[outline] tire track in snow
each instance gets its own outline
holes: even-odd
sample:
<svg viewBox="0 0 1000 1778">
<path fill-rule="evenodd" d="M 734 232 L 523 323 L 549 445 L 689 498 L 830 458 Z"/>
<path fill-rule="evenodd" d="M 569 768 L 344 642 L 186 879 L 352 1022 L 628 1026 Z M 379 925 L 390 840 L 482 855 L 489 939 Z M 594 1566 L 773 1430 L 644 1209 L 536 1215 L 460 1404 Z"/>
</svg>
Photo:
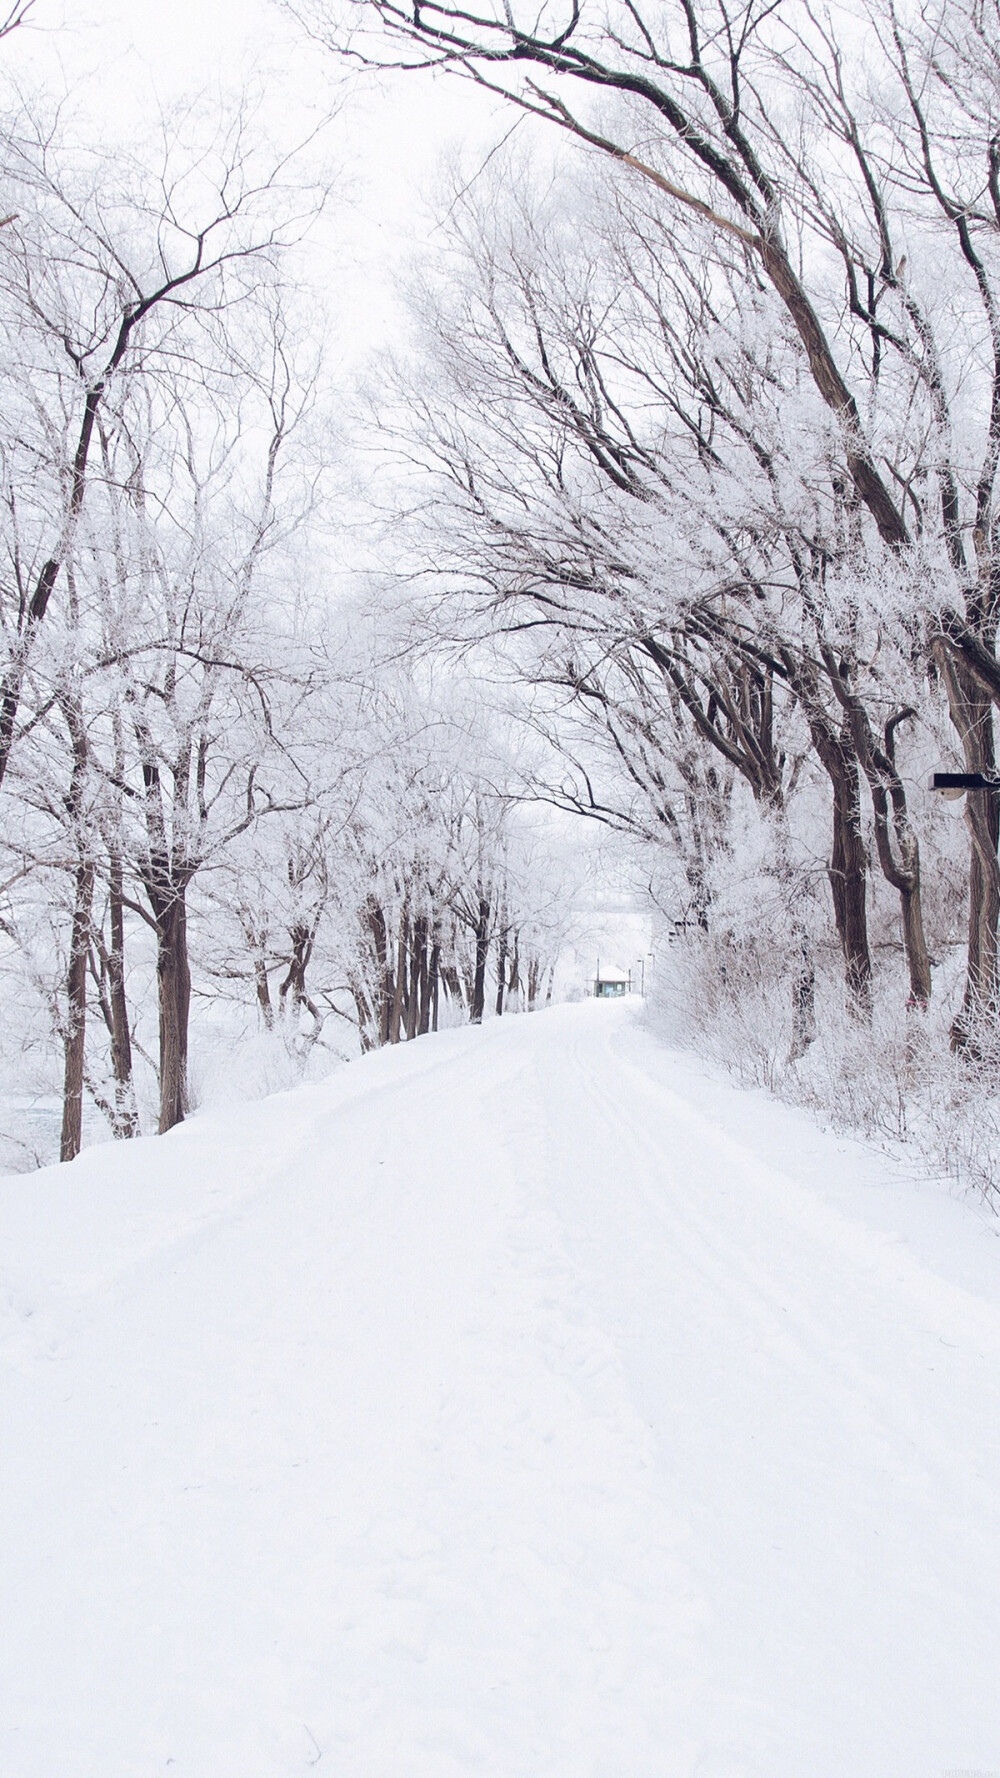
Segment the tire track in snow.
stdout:
<svg viewBox="0 0 1000 1778">
<path fill-rule="evenodd" d="M 62 1326 L 57 1364 L 32 1361 L 14 1382 L 6 1513 L 22 1540 L 9 1546 L 7 1702 L 0 1715 L 3 1778 L 148 1778 L 169 1765 L 170 1778 L 290 1778 L 322 1759 L 339 1778 L 931 1778 L 950 1768 L 1000 1769 L 994 1665 L 1000 1633 L 995 1425 L 1000 1424 L 995 1308 L 939 1280 L 882 1234 L 827 1207 L 652 1077 L 655 1048 L 620 1009 L 586 1005 L 498 1023 L 367 1059 L 326 1083 L 144 1148 L 90 1156 L 57 1177 L 86 1196 L 85 1183 L 171 1157 L 210 1190 L 225 1159 L 251 1176 L 197 1228 L 180 1193 L 181 1226 L 102 1248 L 85 1316 Z"/>
<path fill-rule="evenodd" d="M 720 1622 L 742 1593 L 727 1649 L 731 1687 L 781 1694 L 782 1737 L 800 1745 L 787 1764 L 759 1738 L 738 1755 L 750 1771 L 939 1772 L 955 1754 L 953 1727 L 936 1755 L 941 1685 L 951 1694 L 950 1713 L 987 1720 L 994 1745 L 1000 1730 L 990 1672 L 998 1615 L 997 1373 L 982 1357 L 996 1347 L 997 1311 L 958 1292 L 773 1172 L 620 1054 L 621 1022 L 612 1016 L 599 1040 L 583 1022 L 566 1027 L 568 1057 L 540 1056 L 539 1084 L 554 1129 L 584 1131 L 593 1162 L 560 1197 L 560 1212 L 599 1289 L 608 1320 L 625 1328 L 638 1401 L 660 1432 L 664 1478 L 688 1498 L 706 1560 L 701 1582 L 718 1600 Z M 924 1323 L 931 1310 L 956 1337 L 950 1364 L 929 1377 Z M 865 1699 L 857 1734 L 842 1725 L 819 1666 L 826 1659 L 848 1694 Z M 752 1681 L 760 1645 L 771 1637 L 769 1687 Z M 644 1287 L 642 1313 L 629 1314 L 628 1286 Z M 649 1265 L 636 1281 L 634 1255 L 642 1249 Z M 885 1697 L 868 1700 L 873 1679 Z M 935 1333 L 932 1362 L 944 1351 Z"/>
</svg>

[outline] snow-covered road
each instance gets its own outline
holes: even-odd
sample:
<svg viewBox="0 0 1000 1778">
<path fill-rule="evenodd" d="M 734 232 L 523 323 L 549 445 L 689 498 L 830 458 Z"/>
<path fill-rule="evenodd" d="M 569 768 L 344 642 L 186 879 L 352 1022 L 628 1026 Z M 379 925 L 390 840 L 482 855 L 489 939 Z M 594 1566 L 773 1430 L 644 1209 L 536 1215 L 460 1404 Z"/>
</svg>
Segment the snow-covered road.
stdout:
<svg viewBox="0 0 1000 1778">
<path fill-rule="evenodd" d="M 632 1007 L 591 1003 L 432 1038 L 352 1065 L 320 1086 L 193 1121 L 167 1139 L 89 1151 L 71 1167 L 0 1183 L 5 1308 L 0 1776 L 7 1778 L 283 1778 L 315 1768 L 332 1778 L 917 1778 L 1000 1773 L 1000 1243 L 995 1222 L 778 1107 L 710 1080 L 643 1032 Z"/>
</svg>

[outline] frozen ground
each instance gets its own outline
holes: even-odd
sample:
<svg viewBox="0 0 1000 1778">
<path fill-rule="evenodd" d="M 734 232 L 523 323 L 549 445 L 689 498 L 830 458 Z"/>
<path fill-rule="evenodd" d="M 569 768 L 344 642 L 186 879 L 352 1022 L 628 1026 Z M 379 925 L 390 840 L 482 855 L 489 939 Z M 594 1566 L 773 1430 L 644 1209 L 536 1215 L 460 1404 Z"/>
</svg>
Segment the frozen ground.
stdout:
<svg viewBox="0 0 1000 1778">
<path fill-rule="evenodd" d="M 0 1770 L 4 1778 L 278 1778 L 312 1770 L 333 1778 L 931 1778 L 1000 1772 L 1000 1248 L 994 1222 L 780 1107 L 713 1081 L 642 1032 L 631 1007 L 590 1003 L 444 1035 L 350 1065 L 324 1084 L 194 1121 L 168 1138 L 88 1152 L 73 1166 L 0 1183 L 5 1312 Z"/>
</svg>

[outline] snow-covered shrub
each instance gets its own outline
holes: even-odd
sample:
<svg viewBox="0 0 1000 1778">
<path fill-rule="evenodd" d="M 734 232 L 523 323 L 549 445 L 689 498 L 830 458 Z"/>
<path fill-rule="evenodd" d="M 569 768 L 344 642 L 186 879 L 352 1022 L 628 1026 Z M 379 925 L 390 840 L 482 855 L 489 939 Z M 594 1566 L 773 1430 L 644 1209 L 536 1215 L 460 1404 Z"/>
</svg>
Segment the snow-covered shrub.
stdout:
<svg viewBox="0 0 1000 1778">
<path fill-rule="evenodd" d="M 952 1052 L 948 1035 L 961 978 L 958 952 L 940 970 L 946 979 L 926 1012 L 907 1007 L 900 990 L 898 958 L 876 970 L 870 1019 L 859 1018 L 846 1001 L 840 955 L 829 946 L 816 960 L 816 1036 L 803 1055 L 793 1056 L 793 1004 L 789 986 L 794 959 L 788 947 L 769 942 L 688 932 L 661 944 L 649 1001 L 650 1018 L 665 1036 L 726 1069 L 741 1085 L 760 1087 L 813 1113 L 831 1127 L 862 1136 L 896 1150 L 904 1146 L 909 1161 L 994 1201 L 1000 1194 L 1000 1094 L 995 1057 L 972 1059 Z"/>
</svg>

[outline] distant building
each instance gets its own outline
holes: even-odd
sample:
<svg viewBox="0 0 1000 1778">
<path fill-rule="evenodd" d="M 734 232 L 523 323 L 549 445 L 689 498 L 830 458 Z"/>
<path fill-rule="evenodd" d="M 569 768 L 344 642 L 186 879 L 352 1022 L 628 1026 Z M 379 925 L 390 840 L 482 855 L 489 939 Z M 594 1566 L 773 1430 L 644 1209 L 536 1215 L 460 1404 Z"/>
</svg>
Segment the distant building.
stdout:
<svg viewBox="0 0 1000 1778">
<path fill-rule="evenodd" d="M 631 991 L 631 979 L 630 975 L 608 967 L 602 967 L 599 962 L 594 983 L 594 996 L 598 998 L 611 998 L 624 996 Z"/>
</svg>

